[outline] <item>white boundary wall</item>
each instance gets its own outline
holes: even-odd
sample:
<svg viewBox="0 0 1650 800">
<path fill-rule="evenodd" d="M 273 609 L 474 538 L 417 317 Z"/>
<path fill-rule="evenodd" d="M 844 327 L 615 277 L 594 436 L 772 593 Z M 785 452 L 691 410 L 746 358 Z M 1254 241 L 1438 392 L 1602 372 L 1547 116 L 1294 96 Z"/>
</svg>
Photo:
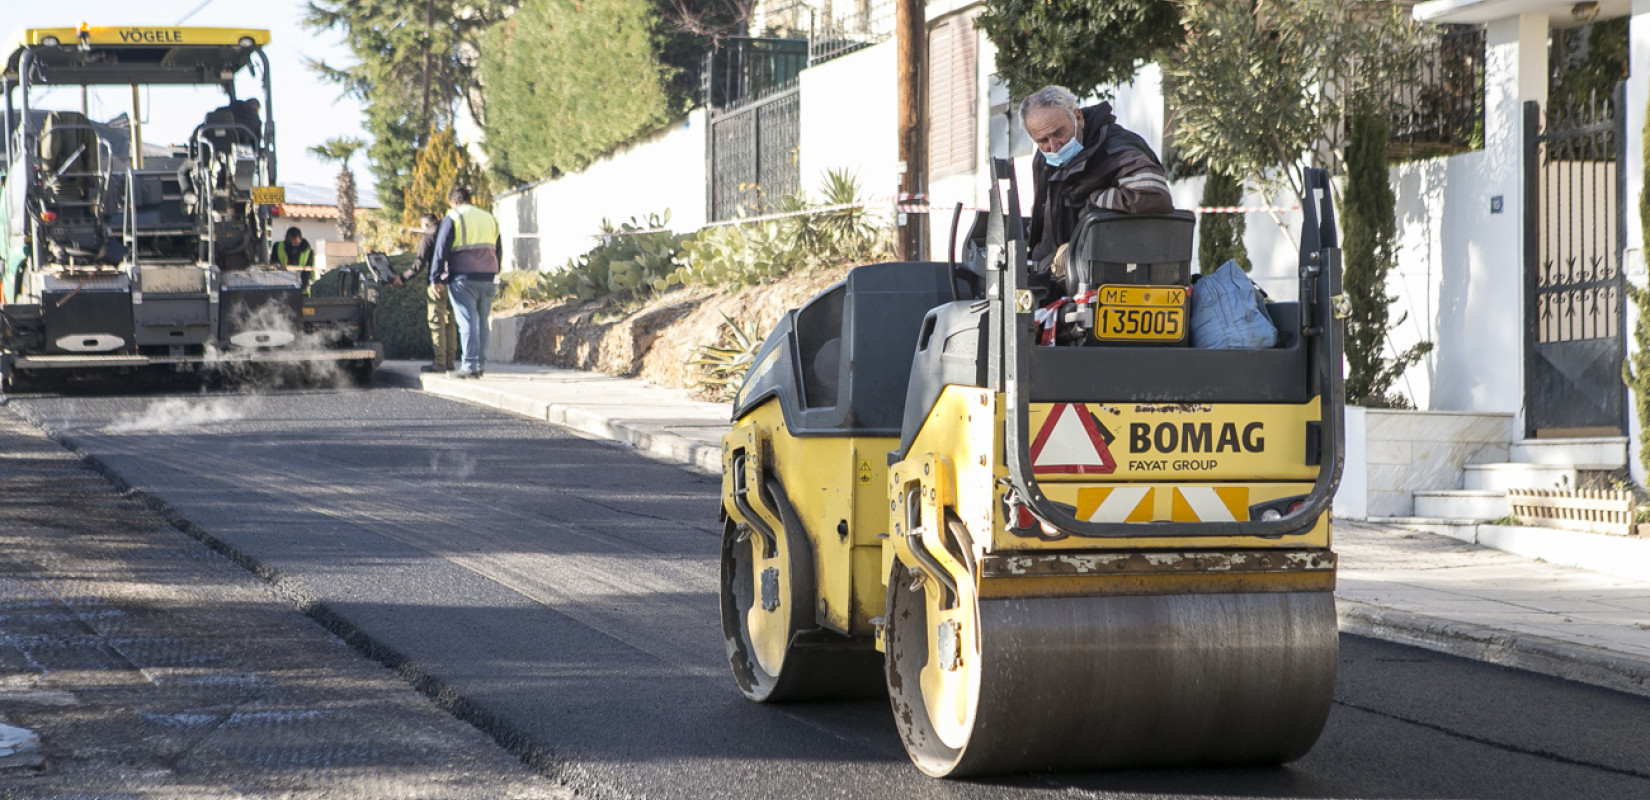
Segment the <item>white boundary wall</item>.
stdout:
<svg viewBox="0 0 1650 800">
<path fill-rule="evenodd" d="M 556 270 L 596 245 L 603 218 L 620 225 L 635 217 L 645 223 L 647 215 L 670 211 L 670 228 L 684 233 L 702 228 L 706 217 L 706 114 L 700 108 L 649 139 L 600 159 L 585 170 L 501 194 L 495 200 L 495 214 L 500 223 L 506 269 Z M 537 235 L 539 250 L 537 263 L 522 263 L 516 239 Z"/>
</svg>

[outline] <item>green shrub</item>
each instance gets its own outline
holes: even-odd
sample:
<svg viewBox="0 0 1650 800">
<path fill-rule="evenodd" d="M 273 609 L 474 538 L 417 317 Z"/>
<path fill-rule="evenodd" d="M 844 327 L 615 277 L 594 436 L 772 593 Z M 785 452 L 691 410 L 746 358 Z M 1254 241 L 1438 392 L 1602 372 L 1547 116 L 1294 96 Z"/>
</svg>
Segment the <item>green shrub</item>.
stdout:
<svg viewBox="0 0 1650 800">
<path fill-rule="evenodd" d="M 426 281 L 415 277 L 414 281 L 400 286 L 378 284 L 374 321 L 377 339 L 385 346 L 385 358 L 399 360 L 432 359 L 433 351 L 429 338 L 425 305 Z M 367 272 L 365 261 L 341 265 L 316 277 L 309 289 L 313 297 L 338 297 L 341 274 L 347 271 Z M 411 268 L 414 257 L 410 252 L 390 256 L 391 269 L 399 273 Z"/>
<path fill-rule="evenodd" d="M 732 6 L 689 0 L 604 0 L 600 2 L 566 2 L 562 0 L 524 0 L 513 15 L 485 32 L 478 52 L 480 84 L 486 88 L 487 101 L 482 144 L 489 156 L 491 169 L 522 182 L 577 172 L 620 146 L 664 128 L 690 110 L 697 92 L 700 66 L 713 41 L 709 37 L 686 34 L 671 17 L 689 13 L 699 22 L 715 25 L 730 21 Z"/>
<path fill-rule="evenodd" d="M 718 344 L 700 348 L 698 356 L 690 365 L 701 367 L 704 371 L 698 385 L 719 400 L 730 400 L 742 384 L 746 373 L 763 341 L 754 330 L 747 330 L 723 313 L 724 324 Z"/>
<path fill-rule="evenodd" d="M 686 247 L 687 263 L 654 284 L 660 290 L 676 285 L 744 286 L 771 280 L 797 270 L 867 263 L 891 258 L 891 234 L 874 223 L 859 194 L 857 179 L 852 173 L 832 170 L 825 174 L 825 202 L 815 204 L 801 194 L 781 199 L 777 205 L 780 212 L 819 211 L 767 221 L 719 225 L 702 229 Z"/>
<path fill-rule="evenodd" d="M 746 286 L 779 277 L 807 265 L 806 253 L 797 245 L 797 225 L 776 220 L 709 227 L 702 230 L 686 246 L 686 263 L 654 282 L 654 288 L 661 290 L 677 285 Z"/>
<path fill-rule="evenodd" d="M 588 301 L 611 295 L 631 295 L 644 293 L 682 265 L 686 247 L 693 237 L 661 230 L 669 221 L 669 210 L 660 215 L 649 215 L 644 222 L 635 218 L 616 227 L 605 219 L 602 224 L 604 241 L 577 259 L 570 260 L 562 270 L 545 274 L 533 285 L 524 287 L 523 294 L 527 299 Z"/>
</svg>

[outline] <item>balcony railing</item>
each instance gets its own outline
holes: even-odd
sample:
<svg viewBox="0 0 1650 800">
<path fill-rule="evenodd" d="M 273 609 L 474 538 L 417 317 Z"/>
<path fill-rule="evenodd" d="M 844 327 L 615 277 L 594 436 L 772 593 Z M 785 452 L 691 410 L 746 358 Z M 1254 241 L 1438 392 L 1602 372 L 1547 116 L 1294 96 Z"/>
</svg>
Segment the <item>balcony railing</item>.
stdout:
<svg viewBox="0 0 1650 800">
<path fill-rule="evenodd" d="M 1418 159 L 1482 149 L 1484 129 L 1485 59 L 1485 33 L 1482 27 L 1452 26 L 1437 39 L 1436 46 L 1424 61 L 1417 80 L 1405 86 L 1393 86 L 1390 91 L 1395 102 L 1391 113 L 1389 155 L 1396 160 Z"/>
</svg>

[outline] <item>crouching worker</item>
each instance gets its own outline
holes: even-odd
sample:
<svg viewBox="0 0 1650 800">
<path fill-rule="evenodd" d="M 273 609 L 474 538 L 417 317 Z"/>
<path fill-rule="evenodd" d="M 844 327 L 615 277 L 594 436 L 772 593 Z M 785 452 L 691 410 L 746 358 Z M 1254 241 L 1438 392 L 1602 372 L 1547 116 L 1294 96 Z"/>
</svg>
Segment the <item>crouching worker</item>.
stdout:
<svg viewBox="0 0 1650 800">
<path fill-rule="evenodd" d="M 1032 285 L 1047 288 L 1054 297 L 1065 295 L 1065 251 L 1081 214 L 1088 207 L 1131 213 L 1167 213 L 1175 209 L 1163 165 L 1143 138 L 1119 125 L 1107 101 L 1079 109 L 1075 95 L 1063 86 L 1048 86 L 1023 99 L 1020 109 L 1023 126 L 1038 150 L 1033 160 L 1034 198 L 1029 238 Z"/>
</svg>

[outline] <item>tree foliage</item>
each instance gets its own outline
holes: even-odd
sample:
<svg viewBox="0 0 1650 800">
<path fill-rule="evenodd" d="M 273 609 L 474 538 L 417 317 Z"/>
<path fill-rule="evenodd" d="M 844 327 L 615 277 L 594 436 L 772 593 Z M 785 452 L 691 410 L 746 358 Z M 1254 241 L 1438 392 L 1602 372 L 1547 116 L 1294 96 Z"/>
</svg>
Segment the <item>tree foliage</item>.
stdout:
<svg viewBox="0 0 1650 800">
<path fill-rule="evenodd" d="M 1628 77 L 1629 45 L 1629 17 L 1619 17 L 1586 25 L 1554 32 L 1556 63 L 1552 65 L 1553 77 L 1550 95 L 1555 102 L 1573 103 L 1590 100 L 1600 103 L 1612 103 L 1615 84 Z"/>
<path fill-rule="evenodd" d="M 410 230 L 418 228 L 421 215 L 427 213 L 443 217 L 449 208 L 447 198 L 449 192 L 456 184 L 470 187 L 473 205 L 490 210 L 493 202 L 486 170 L 473 163 L 466 150 L 458 147 L 450 127 L 431 131 L 426 145 L 417 153 L 402 211 L 403 244 L 409 246 L 419 237 Z"/>
<path fill-rule="evenodd" d="M 1131 82 L 1139 64 L 1181 40 L 1177 3 L 1158 0 L 988 0 L 976 22 L 997 49 L 998 77 L 1006 83 L 1012 96 L 1019 99 L 1049 84 L 1065 86 L 1080 97 L 1090 96 L 1105 85 Z"/>
<path fill-rule="evenodd" d="M 341 240 L 353 243 L 356 239 L 356 212 L 357 192 L 355 179 L 348 162 L 358 150 L 365 146 L 365 142 L 357 138 L 345 137 L 332 137 L 320 145 L 311 146 L 307 151 L 325 163 L 338 163 L 341 171 L 336 178 L 336 192 L 338 216 L 337 224 Z"/>
<path fill-rule="evenodd" d="M 1202 274 L 1211 274 L 1228 260 L 1235 260 L 1246 273 L 1253 268 L 1243 242 L 1246 231 L 1246 220 L 1244 214 L 1204 213 L 1198 219 L 1198 253 L 1199 269 Z M 1237 206 L 1243 200 L 1243 186 L 1240 180 L 1217 170 L 1211 170 L 1207 173 L 1200 204 L 1204 207 L 1222 207 Z"/>
<path fill-rule="evenodd" d="M 1388 125 L 1384 117 L 1366 113 L 1353 117 L 1347 156 L 1346 188 L 1342 205 L 1343 249 L 1343 290 L 1350 302 L 1350 313 L 1345 320 L 1344 351 L 1348 369 L 1344 387 L 1348 403 L 1376 407 L 1411 407 L 1410 402 L 1391 388 L 1404 371 L 1433 349 L 1432 342 L 1422 342 L 1391 358 L 1386 355 L 1389 329 L 1405 320 L 1390 321 L 1390 307 L 1395 298 L 1388 292 L 1387 279 L 1396 262 L 1396 200 L 1391 186 L 1387 157 Z"/>
<path fill-rule="evenodd" d="M 1168 100 L 1178 111 L 1175 142 L 1186 156 L 1271 191 L 1287 186 L 1299 199 L 1303 190 L 1296 164 L 1303 158 L 1338 175 L 1347 138 L 1346 121 L 1355 113 L 1383 114 L 1420 73 L 1419 64 L 1425 50 L 1425 30 L 1409 17 L 1406 4 L 1347 0 L 1184 0 L 1183 8 L 1184 44 L 1164 62 Z"/>
<path fill-rule="evenodd" d="M 494 172 L 512 181 L 536 180 L 581 169 L 613 149 L 657 130 L 686 111 L 694 102 L 702 59 L 715 37 L 741 9 L 723 0 L 603 0 L 597 3 L 568 0 L 524 0 L 516 14 L 488 31 L 481 43 L 480 76 L 488 89 L 489 107 L 484 145 Z"/>
<path fill-rule="evenodd" d="M 389 212 L 399 215 L 414 159 L 428 132 L 440 127 L 451 129 L 457 103 L 463 99 L 476 121 L 484 122 L 486 115 L 485 97 L 477 77 L 477 45 L 480 33 L 506 16 L 518 0 L 426 0 L 417 3 L 389 0 L 308 0 L 304 25 L 315 31 L 340 31 L 357 62 L 350 65 L 310 62 L 322 76 L 365 104 L 366 126 L 372 140 L 367 152 L 379 197 Z"/>
</svg>

